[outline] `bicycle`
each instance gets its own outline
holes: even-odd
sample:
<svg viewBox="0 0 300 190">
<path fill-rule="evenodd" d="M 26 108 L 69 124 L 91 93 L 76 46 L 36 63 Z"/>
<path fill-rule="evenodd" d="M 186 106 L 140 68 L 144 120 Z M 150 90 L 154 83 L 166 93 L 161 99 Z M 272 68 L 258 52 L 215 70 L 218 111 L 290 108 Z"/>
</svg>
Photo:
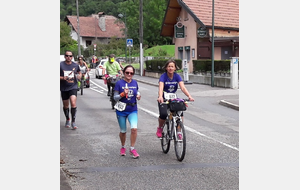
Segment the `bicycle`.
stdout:
<svg viewBox="0 0 300 190">
<path fill-rule="evenodd" d="M 168 104 L 168 115 L 163 127 L 161 142 L 162 151 L 166 154 L 167 154 L 170 148 L 171 139 L 175 141 L 174 142 L 175 153 L 178 161 L 182 161 L 184 159 L 186 151 L 186 135 L 185 130 L 182 119 L 181 114 L 184 111 L 186 111 L 186 105 L 189 101 L 189 99 L 181 99 L 175 98 L 177 99 L 164 99 L 164 103 L 162 104 Z"/>
<path fill-rule="evenodd" d="M 110 98 L 112 109 L 116 109 L 114 107 L 116 103 L 116 101 L 114 99 L 114 88 L 117 81 L 121 80 L 121 75 L 117 75 L 119 74 L 115 75 L 110 75 L 107 77 L 107 81 L 110 85 L 112 89 L 111 90 Z"/>
<path fill-rule="evenodd" d="M 78 81 L 78 90 L 82 91 L 81 92 L 81 95 L 83 95 L 83 89 L 85 85 L 87 89 L 88 88 L 90 87 L 90 82 L 89 71 L 88 71 L 85 73 L 83 73 L 81 79 Z M 83 74 L 84 74 L 86 75 L 84 76 Z"/>
</svg>

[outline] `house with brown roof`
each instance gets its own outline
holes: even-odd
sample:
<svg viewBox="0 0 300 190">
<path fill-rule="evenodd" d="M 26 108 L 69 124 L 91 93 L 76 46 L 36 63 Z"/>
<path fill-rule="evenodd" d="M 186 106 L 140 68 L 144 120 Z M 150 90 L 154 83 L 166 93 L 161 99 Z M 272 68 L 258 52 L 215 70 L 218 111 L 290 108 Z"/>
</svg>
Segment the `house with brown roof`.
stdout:
<svg viewBox="0 0 300 190">
<path fill-rule="evenodd" d="M 115 17 L 110 15 L 105 15 L 104 11 L 97 14 L 92 14 L 91 16 L 83 17 L 79 17 L 79 26 L 80 40 L 80 44 L 85 48 L 92 44 L 96 41 L 100 41 L 100 43 L 108 44 L 110 40 L 112 37 L 121 38 L 125 38 L 123 30 L 125 29 L 125 24 L 121 21 Z M 72 39 L 76 40 L 77 42 L 78 38 L 77 16 L 66 16 L 65 20 L 67 24 L 71 26 L 71 35 Z"/>
<path fill-rule="evenodd" d="M 212 59 L 212 0 L 169 0 L 162 25 L 161 30 L 161 36 L 166 36 L 173 37 L 173 42 L 175 45 L 175 58 L 182 59 L 187 59 L 189 72 L 193 72 L 193 67 L 192 60 L 203 59 Z M 214 60 L 221 60 L 228 59 L 231 57 L 239 57 L 239 0 L 214 0 Z"/>
</svg>

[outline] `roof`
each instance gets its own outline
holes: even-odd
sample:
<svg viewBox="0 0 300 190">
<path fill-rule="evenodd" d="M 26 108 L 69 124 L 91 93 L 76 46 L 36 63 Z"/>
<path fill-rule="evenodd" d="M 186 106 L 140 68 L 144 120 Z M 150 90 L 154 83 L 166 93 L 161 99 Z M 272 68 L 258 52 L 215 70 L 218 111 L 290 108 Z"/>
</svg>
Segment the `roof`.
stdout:
<svg viewBox="0 0 300 190">
<path fill-rule="evenodd" d="M 110 38 L 115 36 L 118 38 L 124 38 L 123 31 L 121 30 L 125 28 L 125 24 L 122 22 L 114 22 L 118 20 L 116 17 L 108 15 L 104 15 L 105 19 L 105 25 L 106 31 L 102 31 L 99 26 L 98 21 L 99 23 L 99 19 L 98 15 L 91 15 L 93 16 L 85 17 L 79 17 L 80 32 L 80 36 L 85 37 L 97 37 Z M 67 16 L 66 19 L 73 27 L 76 32 L 77 32 L 77 16 Z"/>
<path fill-rule="evenodd" d="M 173 27 L 177 23 L 176 19 L 179 15 L 182 8 L 188 12 L 193 18 L 196 22 L 202 26 L 208 27 L 212 27 L 212 0 L 169 0 L 168 6 L 166 11 L 164 20 L 162 25 L 161 36 L 173 36 Z M 239 0 L 214 0 L 214 28 L 231 28 L 235 30 L 239 30 Z M 167 30 L 171 30 L 171 32 Z"/>
</svg>

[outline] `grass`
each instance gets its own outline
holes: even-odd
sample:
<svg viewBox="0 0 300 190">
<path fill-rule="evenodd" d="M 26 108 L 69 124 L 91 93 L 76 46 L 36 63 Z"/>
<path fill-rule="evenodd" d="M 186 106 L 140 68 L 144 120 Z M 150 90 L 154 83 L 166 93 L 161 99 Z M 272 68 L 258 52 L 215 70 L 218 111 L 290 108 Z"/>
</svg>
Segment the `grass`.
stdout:
<svg viewBox="0 0 300 190">
<path fill-rule="evenodd" d="M 144 55 L 145 56 L 160 56 L 160 52 L 159 52 L 160 50 L 165 51 L 166 51 L 167 55 L 167 56 L 174 57 L 175 55 L 175 45 L 164 45 L 160 46 L 156 46 L 145 50 Z"/>
<path fill-rule="evenodd" d="M 135 69 L 139 69 L 140 67 L 140 63 L 131 63 L 131 64 Z M 128 64 L 122 63 L 122 64 L 124 67 L 128 65 L 130 64 Z M 143 67 L 144 69 L 146 66 L 146 64 L 144 64 Z"/>
<path fill-rule="evenodd" d="M 144 52 L 144 56 L 152 56 L 157 57 L 161 56 L 159 54 L 160 49 L 167 52 L 167 55 L 165 56 L 174 57 L 175 55 L 175 45 L 164 45 L 160 46 L 156 46 L 145 50 Z M 131 64 L 135 69 L 139 69 L 140 68 L 140 64 L 138 63 L 131 63 Z M 123 66 L 130 65 L 128 64 L 122 63 Z M 146 68 L 146 64 L 144 64 L 143 68 Z"/>
</svg>

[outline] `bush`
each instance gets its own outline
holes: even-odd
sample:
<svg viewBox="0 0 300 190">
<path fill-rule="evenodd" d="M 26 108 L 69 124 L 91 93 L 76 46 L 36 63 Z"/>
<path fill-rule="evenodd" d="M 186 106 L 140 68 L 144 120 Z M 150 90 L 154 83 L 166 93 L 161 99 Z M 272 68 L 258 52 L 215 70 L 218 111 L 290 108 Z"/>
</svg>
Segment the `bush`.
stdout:
<svg viewBox="0 0 300 190">
<path fill-rule="evenodd" d="M 163 67 L 169 59 L 157 59 L 153 60 L 149 60 L 145 61 L 146 67 L 146 71 L 153 72 L 158 72 L 162 73 L 166 71 L 165 70 Z M 181 70 L 182 66 L 182 60 L 180 59 L 175 59 L 174 61 L 175 61 L 177 65 Z"/>
<path fill-rule="evenodd" d="M 212 61 L 210 60 L 193 60 L 193 64 L 194 74 L 200 72 L 204 72 L 211 71 Z M 225 71 L 231 70 L 230 69 L 230 60 L 215 60 L 214 63 L 214 72 Z"/>
</svg>

